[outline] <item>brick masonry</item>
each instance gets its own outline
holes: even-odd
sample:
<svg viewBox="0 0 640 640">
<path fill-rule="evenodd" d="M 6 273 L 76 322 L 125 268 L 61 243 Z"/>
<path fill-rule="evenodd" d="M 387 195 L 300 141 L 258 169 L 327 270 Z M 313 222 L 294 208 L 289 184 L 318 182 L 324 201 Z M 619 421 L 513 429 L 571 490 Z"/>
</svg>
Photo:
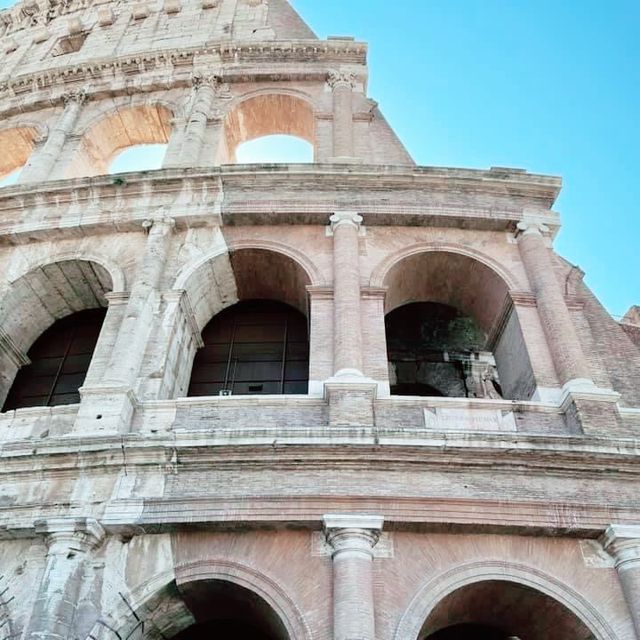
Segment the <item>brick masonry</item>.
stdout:
<svg viewBox="0 0 640 640">
<path fill-rule="evenodd" d="M 561 179 L 505 168 L 478 170 L 417 167 L 367 92 L 367 45 L 348 38 L 318 39 L 286 0 L 165 0 L 132 2 L 72 0 L 65 3 L 21 3 L 0 13 L 0 178 L 21 169 L 17 185 L 0 189 L 0 402 L 4 400 L 33 343 L 55 320 L 82 309 L 105 307 L 106 317 L 78 405 L 25 408 L 0 414 L 0 638 L 171 638 L 206 619 L 207 607 L 261 612 L 263 629 L 279 640 L 422 640 L 449 623 L 503 624 L 508 634 L 532 640 L 564 637 L 631 640 L 640 638 L 640 489 L 638 435 L 640 428 L 640 315 L 634 306 L 620 323 L 611 318 L 582 281 L 582 273 L 552 251 L 560 217 L 553 210 Z M 219 312 L 247 298 L 271 298 L 290 304 L 307 316 L 310 335 L 309 394 L 296 396 L 185 398 L 202 328 Z M 450 304 L 476 319 L 496 360 L 504 397 L 449 398 L 391 396 L 384 315 L 415 300 Z M 235 149 L 246 140 L 272 133 L 297 135 L 314 146 L 314 164 L 236 166 Z M 108 167 L 120 150 L 141 143 L 166 143 L 165 165 L 158 171 L 109 176 Z"/>
</svg>

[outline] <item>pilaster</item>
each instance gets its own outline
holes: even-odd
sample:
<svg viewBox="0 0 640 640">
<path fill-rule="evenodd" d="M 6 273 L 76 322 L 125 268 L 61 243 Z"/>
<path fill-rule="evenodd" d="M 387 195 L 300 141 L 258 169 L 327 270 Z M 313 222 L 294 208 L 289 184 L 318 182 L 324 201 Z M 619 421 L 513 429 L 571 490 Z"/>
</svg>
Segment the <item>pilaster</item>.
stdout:
<svg viewBox="0 0 640 640">
<path fill-rule="evenodd" d="M 66 93 L 63 97 L 64 110 L 51 130 L 45 143 L 33 153 L 20 175 L 19 182 L 24 183 L 40 182 L 51 178 L 56 165 L 63 162 L 63 150 L 68 139 L 72 134 L 83 105 L 86 100 L 86 94 L 84 90 Z"/>
<path fill-rule="evenodd" d="M 375 640 L 375 615 L 372 574 L 373 550 L 380 537 L 384 522 L 383 517 L 366 515 L 340 515 L 328 514 L 323 517 L 324 529 L 327 541 L 332 549 L 333 572 L 334 640 Z"/>
<path fill-rule="evenodd" d="M 334 70 L 328 73 L 327 82 L 332 91 L 333 103 L 333 162 L 354 162 L 353 91 L 356 79 L 355 74 Z"/>
<path fill-rule="evenodd" d="M 169 248 L 171 233 L 176 223 L 172 218 L 158 217 L 144 221 L 143 227 L 148 233 L 146 248 L 122 318 L 107 366 L 101 380 L 80 390 L 82 400 L 74 430 L 75 433 L 123 433 L 129 430 L 137 402 L 135 388 L 153 326 L 155 305 L 159 296 L 159 290 Z"/>
<path fill-rule="evenodd" d="M 26 639 L 41 640 L 68 638 L 74 637 L 73 626 L 87 558 L 102 544 L 106 533 L 96 520 L 89 518 L 54 518 L 35 522 L 36 533 L 43 536 L 47 549 L 46 564 L 25 636 Z"/>
<path fill-rule="evenodd" d="M 606 531 L 601 541 L 604 548 L 613 558 L 632 617 L 638 637 L 640 638 L 640 525 L 611 525 Z"/>
</svg>

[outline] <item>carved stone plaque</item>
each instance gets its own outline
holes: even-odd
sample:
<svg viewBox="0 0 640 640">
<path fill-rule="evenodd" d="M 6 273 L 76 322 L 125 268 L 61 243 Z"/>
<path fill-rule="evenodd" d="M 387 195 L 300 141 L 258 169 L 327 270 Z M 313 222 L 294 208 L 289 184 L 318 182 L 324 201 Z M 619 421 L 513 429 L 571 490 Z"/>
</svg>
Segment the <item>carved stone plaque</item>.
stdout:
<svg viewBox="0 0 640 640">
<path fill-rule="evenodd" d="M 478 409 L 440 408 L 432 409 L 424 408 L 425 425 L 427 429 L 438 431 L 479 432 L 518 432 L 513 411 L 508 411 L 489 409 Z"/>
</svg>

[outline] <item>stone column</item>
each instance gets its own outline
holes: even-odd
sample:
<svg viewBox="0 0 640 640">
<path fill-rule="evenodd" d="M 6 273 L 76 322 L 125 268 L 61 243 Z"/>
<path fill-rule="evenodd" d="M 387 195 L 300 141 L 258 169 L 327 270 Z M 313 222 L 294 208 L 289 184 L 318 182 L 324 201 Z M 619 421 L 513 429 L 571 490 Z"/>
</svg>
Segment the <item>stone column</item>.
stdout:
<svg viewBox="0 0 640 640">
<path fill-rule="evenodd" d="M 337 161 L 354 158 L 353 112 L 353 91 L 355 80 L 355 74 L 334 71 L 330 71 L 328 78 L 328 83 L 332 90 L 333 102 L 333 152 L 334 160 Z"/>
<path fill-rule="evenodd" d="M 86 96 L 84 91 L 80 91 L 63 95 L 64 111 L 53 128 L 52 128 L 46 141 L 38 151 L 34 152 L 22 172 L 19 179 L 19 183 L 29 183 L 43 181 L 50 178 L 57 163 L 62 163 L 63 150 L 68 137 L 72 134 Z"/>
<path fill-rule="evenodd" d="M 362 376 L 362 349 L 360 272 L 359 263 L 359 232 L 363 219 L 358 213 L 351 211 L 340 211 L 330 217 L 331 229 L 334 239 L 333 258 L 334 268 L 333 273 L 334 283 L 334 376 L 347 375 Z"/>
<path fill-rule="evenodd" d="M 602 544 L 607 551 L 615 560 L 615 564 L 632 617 L 638 637 L 640 639 L 640 525 L 612 525 L 607 529 L 602 540 Z"/>
<path fill-rule="evenodd" d="M 177 166 L 185 167 L 190 166 L 198 166 L 200 155 L 204 144 L 207 126 L 209 119 L 212 115 L 212 108 L 215 97 L 218 80 L 215 76 L 207 78 L 200 75 L 193 75 L 193 96 L 192 105 L 186 128 Z"/>
<path fill-rule="evenodd" d="M 379 540 L 384 520 L 379 516 L 335 515 L 326 515 L 323 519 L 326 538 L 332 549 L 333 571 L 333 640 L 375 640 L 375 614 L 372 573 L 373 549 Z"/>
<path fill-rule="evenodd" d="M 539 313 L 557 373 L 561 384 L 593 386 L 590 369 L 581 347 L 576 330 L 571 318 L 559 283 L 555 275 L 551 253 L 545 242 L 544 235 L 549 231 L 544 224 L 533 222 L 522 222 L 518 224 L 519 233 L 518 242 L 520 253 L 534 294 L 535 294 Z"/>
<path fill-rule="evenodd" d="M 96 520 L 87 518 L 58 518 L 36 522 L 36 533 L 43 535 L 48 549 L 45 568 L 32 610 L 32 614 L 25 635 L 25 639 L 42 640 L 57 640 L 75 637 L 73 630 L 74 620 L 82 585 L 85 563 L 92 551 L 99 547 L 106 533 Z"/>
<path fill-rule="evenodd" d="M 153 310 L 151 303 L 158 292 L 165 266 L 170 242 L 171 232 L 176 222 L 171 218 L 147 219 L 142 225 L 149 231 L 144 255 L 127 304 L 124 318 L 120 327 L 107 369 L 106 383 L 132 386 L 138 373 L 146 345 L 146 338 L 150 330 Z"/>
<path fill-rule="evenodd" d="M 104 374 L 100 380 L 80 388 L 81 403 L 74 429 L 76 433 L 90 434 L 105 433 L 121 433 L 129 431 L 136 404 L 136 384 L 153 326 L 156 304 L 160 295 L 159 291 L 169 249 L 171 232 L 175 223 L 172 218 L 159 218 L 145 221 L 143 225 L 149 232 L 145 249 L 111 352 Z"/>
</svg>

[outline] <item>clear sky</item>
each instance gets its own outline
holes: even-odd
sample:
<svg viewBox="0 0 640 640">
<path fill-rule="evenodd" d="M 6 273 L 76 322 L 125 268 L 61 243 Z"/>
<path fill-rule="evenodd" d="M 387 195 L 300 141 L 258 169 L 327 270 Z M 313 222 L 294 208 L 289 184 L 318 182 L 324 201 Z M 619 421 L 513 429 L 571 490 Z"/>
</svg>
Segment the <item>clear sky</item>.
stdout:
<svg viewBox="0 0 640 640">
<path fill-rule="evenodd" d="M 397 0 L 291 0 L 293 4 L 319 36 L 351 35 L 370 44 L 370 93 L 419 164 L 481 168 L 508 166 L 563 176 L 565 186 L 555 209 L 561 213 L 564 225 L 556 244 L 557 251 L 586 271 L 586 280 L 613 315 L 623 315 L 631 304 L 640 304 L 640 177 L 640 36 L 640 2 L 634 0 Z M 14 3 L 0 0 L 0 8 Z"/>
</svg>

